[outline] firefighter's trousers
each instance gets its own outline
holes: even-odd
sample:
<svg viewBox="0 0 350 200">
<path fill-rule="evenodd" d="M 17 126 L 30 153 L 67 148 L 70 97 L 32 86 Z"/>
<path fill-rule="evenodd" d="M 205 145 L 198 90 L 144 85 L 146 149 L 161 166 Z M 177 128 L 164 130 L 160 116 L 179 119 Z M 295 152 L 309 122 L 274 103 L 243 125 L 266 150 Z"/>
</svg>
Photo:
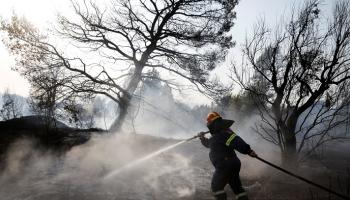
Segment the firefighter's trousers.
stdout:
<svg viewBox="0 0 350 200">
<path fill-rule="evenodd" d="M 239 174 L 240 168 L 240 161 L 237 159 L 227 159 L 221 163 L 217 166 L 215 166 L 215 170 L 214 174 L 212 178 L 211 188 L 216 200 L 226 200 L 227 198 L 224 188 L 227 184 L 229 184 L 235 195 L 237 200 L 246 200 L 248 199 L 244 189 L 243 189 L 240 178 Z"/>
</svg>

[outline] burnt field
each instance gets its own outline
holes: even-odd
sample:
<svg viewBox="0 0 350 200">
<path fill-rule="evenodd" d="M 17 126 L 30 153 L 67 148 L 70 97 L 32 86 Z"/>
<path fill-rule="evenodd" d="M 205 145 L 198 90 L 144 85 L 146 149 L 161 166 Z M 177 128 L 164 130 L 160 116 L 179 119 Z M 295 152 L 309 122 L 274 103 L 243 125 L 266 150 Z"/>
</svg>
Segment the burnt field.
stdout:
<svg viewBox="0 0 350 200">
<path fill-rule="evenodd" d="M 109 173 L 124 166 L 129 163 L 161 148 L 177 142 L 179 140 L 168 139 L 138 134 L 134 135 L 126 134 L 104 135 L 92 133 L 90 139 L 78 145 L 74 145 L 57 154 L 54 149 L 37 148 L 41 145 L 35 140 L 22 137 L 11 143 L 2 158 L 3 167 L 0 177 L 0 193 L 3 200 L 22 199 L 34 200 L 49 199 L 80 199 L 84 200 L 101 199 L 125 200 L 130 199 L 213 199 L 210 190 L 210 183 L 213 169 L 208 157 L 208 150 L 202 146 L 198 140 L 191 141 L 121 172 L 113 177 L 108 179 L 103 178 Z M 239 155 L 242 162 L 241 177 L 250 199 L 336 199 L 338 198 L 273 169 L 248 156 Z M 332 143 L 325 147 L 322 157 L 303 162 L 295 173 L 344 194 L 349 195 L 350 179 L 349 165 L 350 155 L 344 152 L 349 152 L 349 143 Z M 263 149 L 259 149 L 259 156 L 271 159 L 275 156 L 264 153 Z M 227 186 L 228 195 L 231 199 L 235 197 Z M 278 157 L 271 160 L 279 164 Z"/>
</svg>

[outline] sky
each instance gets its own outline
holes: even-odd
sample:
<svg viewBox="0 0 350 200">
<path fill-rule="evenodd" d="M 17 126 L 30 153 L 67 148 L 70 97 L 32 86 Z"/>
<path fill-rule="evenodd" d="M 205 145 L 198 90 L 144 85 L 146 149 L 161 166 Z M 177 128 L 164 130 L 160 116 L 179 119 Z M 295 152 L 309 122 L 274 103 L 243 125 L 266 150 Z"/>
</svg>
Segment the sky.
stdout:
<svg viewBox="0 0 350 200">
<path fill-rule="evenodd" d="M 0 0 L 1 4 L 0 9 L 0 14 L 1 18 L 7 19 L 11 17 L 15 13 L 20 16 L 26 17 L 31 23 L 40 28 L 43 29 L 54 22 L 57 11 L 64 10 L 68 10 L 70 2 L 67 0 Z M 0 41 L 0 92 L 2 92 L 8 88 L 10 92 L 25 96 L 29 96 L 29 83 L 22 77 L 16 72 L 10 69 L 15 65 L 14 57 L 10 56 L 3 43 Z"/>
<path fill-rule="evenodd" d="M 253 27 L 253 26 L 259 19 L 264 18 L 268 24 L 272 26 L 277 24 L 283 14 L 288 13 L 292 5 L 304 2 L 306 0 L 241 0 L 236 8 L 237 18 L 232 31 L 233 37 L 237 44 L 231 51 L 229 55 L 239 59 L 240 55 L 240 47 L 246 36 Z M 26 17 L 29 21 L 40 29 L 44 30 L 48 27 L 52 26 L 55 22 L 57 12 L 69 14 L 71 10 L 70 1 L 68 0 L 0 0 L 0 16 L 5 19 L 10 18 L 14 12 L 18 15 Z M 16 72 L 11 70 L 15 63 L 14 58 L 9 55 L 4 45 L 0 42 L 0 92 L 2 92 L 8 88 L 12 93 L 16 93 L 23 96 L 29 96 L 29 83 Z M 208 99 L 202 97 L 195 93 L 195 96 L 188 95 L 184 95 L 180 97 L 191 104 L 195 104 L 208 103 Z M 228 79 L 222 74 L 227 74 L 227 70 L 224 66 L 218 68 L 215 72 L 218 76 L 224 80 Z M 324 0 L 325 7 L 328 11 L 330 9 L 332 0 Z M 102 0 L 98 0 L 98 2 L 102 2 Z"/>
</svg>

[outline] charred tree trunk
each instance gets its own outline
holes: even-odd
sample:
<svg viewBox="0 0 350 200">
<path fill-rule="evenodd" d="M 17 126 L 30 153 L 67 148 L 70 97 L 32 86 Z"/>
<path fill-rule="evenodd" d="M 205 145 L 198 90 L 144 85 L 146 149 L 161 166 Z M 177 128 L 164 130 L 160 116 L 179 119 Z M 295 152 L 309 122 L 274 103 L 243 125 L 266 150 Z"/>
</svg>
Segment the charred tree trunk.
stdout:
<svg viewBox="0 0 350 200">
<path fill-rule="evenodd" d="M 132 97 L 141 81 L 142 75 L 142 70 L 145 64 L 141 64 L 139 63 L 135 65 L 135 70 L 132 76 L 131 77 L 127 87 L 126 93 L 124 93 L 121 99 L 121 102 L 119 102 L 119 112 L 118 116 L 114 121 L 111 127 L 110 127 L 109 131 L 114 133 L 120 131 L 128 113 L 128 110 L 131 104 Z"/>
<path fill-rule="evenodd" d="M 288 119 L 286 123 L 282 129 L 282 132 L 284 140 L 283 139 L 284 145 L 284 150 L 282 153 L 282 165 L 285 167 L 292 169 L 296 169 L 298 166 L 298 160 L 297 147 L 295 131 L 296 126 L 298 117 L 294 112 Z"/>
<path fill-rule="evenodd" d="M 120 131 L 121 128 L 123 123 L 124 122 L 128 112 L 128 109 L 130 102 L 128 102 L 124 104 L 119 104 L 119 112 L 118 116 L 114 121 L 109 130 L 110 132 L 114 133 Z"/>
<path fill-rule="evenodd" d="M 294 110 L 288 118 L 287 119 L 286 121 L 285 116 L 285 111 L 282 111 L 280 105 L 282 101 L 283 96 L 283 92 L 277 92 L 277 96 L 272 106 L 272 110 L 274 114 L 277 126 L 280 131 L 281 136 L 282 140 L 280 141 L 284 144 L 282 144 L 282 152 L 281 156 L 282 164 L 283 166 L 288 168 L 293 169 L 297 168 L 297 161 L 298 159 L 297 154 L 297 150 L 295 133 L 295 129 L 298 117 Z M 276 89 L 276 91 L 280 91 L 278 90 Z"/>
<path fill-rule="evenodd" d="M 123 94 L 122 101 L 119 103 L 120 111 L 118 116 L 112 125 L 110 129 L 111 132 L 119 132 L 125 119 L 128 113 L 128 110 L 131 104 L 132 97 L 141 81 L 142 77 L 142 71 L 146 65 L 147 62 L 151 53 L 155 50 L 157 41 L 158 41 L 157 35 L 156 37 L 152 42 L 147 48 L 147 49 L 142 55 L 140 59 L 141 60 L 134 60 L 135 68 L 126 89 L 126 93 Z"/>
<path fill-rule="evenodd" d="M 298 163 L 298 159 L 296 147 L 296 139 L 295 135 L 291 134 L 290 131 L 286 131 L 288 132 L 283 132 L 284 138 L 284 150 L 282 153 L 282 166 L 293 169 L 297 168 Z"/>
</svg>

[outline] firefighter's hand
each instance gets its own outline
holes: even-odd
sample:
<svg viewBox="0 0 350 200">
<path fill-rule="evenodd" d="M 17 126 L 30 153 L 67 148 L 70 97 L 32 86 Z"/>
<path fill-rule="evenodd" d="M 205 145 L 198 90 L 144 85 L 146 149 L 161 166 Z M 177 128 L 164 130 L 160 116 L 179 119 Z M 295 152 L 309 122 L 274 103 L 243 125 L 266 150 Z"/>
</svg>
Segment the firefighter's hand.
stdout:
<svg viewBox="0 0 350 200">
<path fill-rule="evenodd" d="M 249 154 L 248 155 L 252 157 L 257 157 L 257 153 L 256 155 L 255 151 L 251 150 Z"/>
<path fill-rule="evenodd" d="M 206 132 L 200 132 L 196 135 L 201 139 L 205 138 L 205 136 Z"/>
</svg>

